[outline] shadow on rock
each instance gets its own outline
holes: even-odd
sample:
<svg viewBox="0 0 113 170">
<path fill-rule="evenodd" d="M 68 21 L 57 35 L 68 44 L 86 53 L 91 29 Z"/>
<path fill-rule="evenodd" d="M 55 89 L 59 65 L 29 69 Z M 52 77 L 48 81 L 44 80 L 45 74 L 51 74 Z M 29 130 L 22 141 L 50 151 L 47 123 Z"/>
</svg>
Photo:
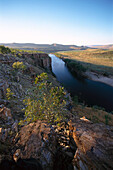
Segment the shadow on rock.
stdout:
<svg viewBox="0 0 113 170">
<path fill-rule="evenodd" d="M 0 165 L 0 170 L 42 170 L 42 168 L 40 164 L 36 159 L 31 158 L 29 159 L 20 159 L 16 162 L 13 160 L 3 160 Z"/>
</svg>

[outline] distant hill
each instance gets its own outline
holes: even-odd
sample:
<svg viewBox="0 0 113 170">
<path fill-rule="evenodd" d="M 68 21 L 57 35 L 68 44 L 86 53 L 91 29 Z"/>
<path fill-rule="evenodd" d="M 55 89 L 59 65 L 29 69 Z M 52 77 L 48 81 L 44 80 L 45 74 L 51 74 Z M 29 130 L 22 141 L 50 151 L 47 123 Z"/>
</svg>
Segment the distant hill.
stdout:
<svg viewBox="0 0 113 170">
<path fill-rule="evenodd" d="M 89 48 L 85 46 L 67 45 L 57 44 L 56 43 L 49 45 L 51 44 L 42 44 L 26 43 L 6 43 L 8 44 L 4 43 L 0 43 L 0 45 L 2 45 L 6 46 L 10 48 L 14 48 L 26 50 L 35 50 L 42 51 L 47 53 L 61 51 L 77 50 L 83 50 Z"/>
<path fill-rule="evenodd" d="M 88 47 L 94 48 L 105 49 L 113 50 L 113 44 L 109 44 L 111 45 L 92 45 Z"/>
</svg>

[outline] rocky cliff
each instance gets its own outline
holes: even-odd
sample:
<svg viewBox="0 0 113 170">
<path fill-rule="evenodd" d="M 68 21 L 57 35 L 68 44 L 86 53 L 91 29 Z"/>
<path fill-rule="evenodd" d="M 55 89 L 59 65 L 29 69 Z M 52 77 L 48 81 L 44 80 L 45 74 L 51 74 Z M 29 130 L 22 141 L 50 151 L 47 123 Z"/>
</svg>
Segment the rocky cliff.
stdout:
<svg viewBox="0 0 113 170">
<path fill-rule="evenodd" d="M 14 162 L 13 165 L 18 166 L 19 162 L 24 162 L 25 167 L 29 166 L 30 168 L 29 162 L 24 161 L 32 159 L 34 160 L 33 165 L 37 163 L 43 169 L 51 170 L 53 169 L 58 170 L 62 170 L 62 169 L 66 170 L 81 169 L 87 170 L 88 169 L 113 169 L 113 127 L 107 126 L 103 124 L 95 124 L 84 118 L 80 118 L 76 116 L 71 116 L 69 122 L 62 123 L 60 127 L 54 125 L 50 126 L 50 125 L 43 121 L 43 122 L 38 120 L 34 123 L 32 123 L 21 128 L 19 132 L 14 136 L 11 139 L 8 134 L 8 130 L 10 131 L 12 129 L 5 130 L 1 129 L 0 135 L 1 133 L 0 140 L 3 142 L 8 141 L 11 148 L 7 152 L 7 157 L 1 154 L 1 158 L 3 159 L 3 157 L 7 158 L 12 161 L 12 154 Z M 13 131 L 18 132 L 18 125 L 13 123 Z M 3 162 L 2 162 L 0 166 L 3 166 Z"/>
<path fill-rule="evenodd" d="M 51 58 L 47 55 L 49 54 L 43 53 L 31 53 L 33 54 L 26 53 L 22 53 L 22 56 L 26 58 L 27 59 L 32 58 L 32 60 L 31 64 L 36 65 L 34 66 L 39 66 L 44 68 L 51 69 Z"/>
</svg>

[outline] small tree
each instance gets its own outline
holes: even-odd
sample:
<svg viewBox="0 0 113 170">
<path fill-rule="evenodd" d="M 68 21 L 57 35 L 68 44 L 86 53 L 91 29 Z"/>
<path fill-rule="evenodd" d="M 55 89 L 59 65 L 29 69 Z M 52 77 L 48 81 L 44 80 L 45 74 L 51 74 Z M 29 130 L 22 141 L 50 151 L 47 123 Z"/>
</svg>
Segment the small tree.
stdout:
<svg viewBox="0 0 113 170">
<path fill-rule="evenodd" d="M 28 93 L 28 95 L 24 101 L 25 105 L 26 105 L 25 112 L 25 117 L 24 121 L 21 121 L 20 124 L 27 122 L 27 123 L 36 121 L 37 119 L 41 120 L 45 120 L 49 123 L 58 123 L 65 119 L 66 114 L 67 110 L 66 107 L 65 94 L 66 94 L 63 87 L 52 87 L 52 83 L 48 83 L 47 78 L 48 80 L 48 77 L 46 73 L 41 73 L 35 80 L 35 85 Z"/>
</svg>

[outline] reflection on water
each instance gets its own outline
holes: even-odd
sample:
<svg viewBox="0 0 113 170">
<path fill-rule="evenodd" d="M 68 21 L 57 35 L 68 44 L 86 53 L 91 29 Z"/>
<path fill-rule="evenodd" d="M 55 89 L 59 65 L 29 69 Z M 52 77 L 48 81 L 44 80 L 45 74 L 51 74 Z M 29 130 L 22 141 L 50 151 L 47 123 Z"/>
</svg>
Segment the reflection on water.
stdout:
<svg viewBox="0 0 113 170">
<path fill-rule="evenodd" d="M 52 61 L 52 72 L 55 74 L 58 81 L 63 84 L 63 85 L 71 94 L 73 96 L 77 95 L 79 97 L 80 101 L 85 103 L 86 104 L 90 106 L 95 105 L 99 105 L 97 106 L 103 107 L 108 111 L 113 111 L 113 87 L 110 86 L 103 83 L 94 81 L 87 79 L 81 79 L 74 76 L 73 76 L 65 65 L 65 62 L 61 59 L 52 54 L 48 55 L 51 57 Z"/>
</svg>

